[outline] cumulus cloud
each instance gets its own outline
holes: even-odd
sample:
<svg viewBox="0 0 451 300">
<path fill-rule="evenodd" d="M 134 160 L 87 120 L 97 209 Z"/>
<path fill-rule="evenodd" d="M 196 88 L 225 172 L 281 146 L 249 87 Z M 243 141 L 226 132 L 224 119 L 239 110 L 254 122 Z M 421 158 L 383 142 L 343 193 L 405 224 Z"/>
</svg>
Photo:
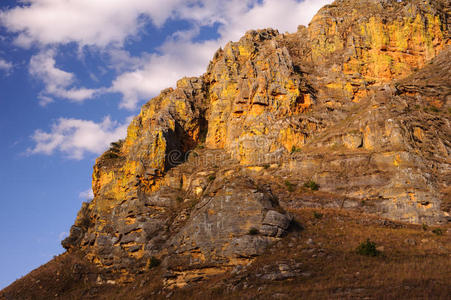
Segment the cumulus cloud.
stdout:
<svg viewBox="0 0 451 300">
<path fill-rule="evenodd" d="M 92 188 L 88 189 L 79 193 L 79 198 L 86 200 L 90 200 L 94 198 L 94 195 L 92 189 L 90 189 Z"/>
<path fill-rule="evenodd" d="M 139 68 L 145 64 L 150 58 L 152 54 L 144 53 L 140 57 L 132 56 L 129 52 L 122 49 L 113 48 L 108 50 L 109 62 L 110 62 L 109 67 L 114 69 L 118 72 L 121 72 L 133 70 Z"/>
<path fill-rule="evenodd" d="M 187 76 L 196 76 L 202 74 L 217 48 L 224 45 L 231 40 L 238 40 L 248 29 L 275 28 L 282 32 L 288 31 L 294 32 L 300 24 L 307 25 L 313 16 L 322 6 L 333 1 L 330 0 L 307 0 L 300 2 L 293 0 L 266 0 L 259 4 L 254 1 L 239 1 L 235 0 L 229 1 L 201 1 L 196 5 L 179 7 L 177 14 L 178 18 L 191 20 L 197 29 L 201 26 L 208 26 L 219 22 L 219 38 L 202 42 L 193 42 L 198 31 L 194 30 L 176 33 L 159 48 L 161 54 L 152 54 L 141 60 L 140 65 L 137 69 L 125 72 L 114 80 L 110 91 L 120 93 L 124 96 L 120 106 L 129 109 L 134 109 L 139 101 L 156 95 L 163 89 L 174 85 L 177 79 Z"/>
<path fill-rule="evenodd" d="M 247 30 L 252 29 L 275 28 L 281 32 L 292 32 L 296 31 L 298 25 L 307 25 L 318 10 L 323 6 L 332 2 L 331 0 L 306 0 L 301 2 L 293 0 L 264 0 L 261 4 L 257 4 L 250 9 L 246 9 L 236 12 L 235 9 L 231 9 L 226 16 L 223 17 L 223 24 L 219 30 L 222 41 L 236 40 L 240 38 Z"/>
<path fill-rule="evenodd" d="M 36 130 L 32 137 L 35 143 L 34 147 L 27 151 L 31 154 L 43 154 L 50 155 L 56 152 L 60 152 L 66 155 L 70 158 L 80 160 L 88 153 L 97 154 L 102 153 L 108 146 L 112 142 L 125 137 L 129 119 L 123 124 L 113 121 L 107 115 L 100 124 L 89 120 L 72 119 L 60 118 L 57 122 L 52 125 L 50 132 L 45 132 L 41 130 Z"/>
<path fill-rule="evenodd" d="M 12 69 L 13 65 L 12 63 L 5 60 L 1 58 L 0 59 L 0 70 L 8 72 L 9 71 Z"/>
<path fill-rule="evenodd" d="M 190 20 L 202 26 L 208 25 L 219 24 L 219 28 L 220 38 L 217 40 L 222 43 L 233 40 L 239 39 L 247 30 L 256 29 L 272 28 L 277 29 L 281 32 L 289 31 L 290 32 L 296 31 L 298 25 L 307 25 L 318 10 L 323 6 L 334 1 L 332 0 L 265 0 L 261 1 L 253 0 L 231 0 L 227 1 L 221 0 L 206 0 L 202 1 L 198 1 L 196 5 L 182 6 L 178 7 L 177 12 L 177 16 L 182 19 Z"/>
<path fill-rule="evenodd" d="M 75 81 L 75 75 L 60 69 L 55 66 L 56 63 L 54 58 L 55 52 L 54 50 L 48 50 L 39 53 L 31 58 L 29 66 L 29 71 L 31 75 L 42 81 L 45 85 L 45 90 L 41 93 L 39 97 L 41 101 L 40 104 L 45 105 L 53 101 L 52 96 L 71 100 L 76 102 L 80 102 L 94 97 L 96 90 L 83 88 L 69 88 Z"/>
<path fill-rule="evenodd" d="M 217 41 L 193 42 L 185 36 L 180 35 L 175 39 L 169 39 L 159 50 L 164 54 L 153 54 L 149 56 L 147 61 L 139 68 L 135 70 L 123 73 L 115 79 L 110 90 L 113 92 L 119 92 L 124 96 L 120 106 L 129 109 L 134 109 L 140 100 L 147 99 L 159 93 L 161 90 L 174 85 L 177 80 L 185 76 L 202 74 L 205 70 L 209 60 L 217 47 Z"/>
<path fill-rule="evenodd" d="M 29 47 L 34 43 L 39 45 L 76 43 L 82 46 L 95 46 L 104 47 L 110 44 L 122 44 L 128 36 L 137 34 L 139 30 L 145 23 L 146 19 L 150 19 L 156 26 L 160 26 L 172 15 L 174 8 L 183 3 L 191 1 L 173 0 L 154 0 L 150 1 L 134 0 L 50 0 L 27 0 L 24 4 L 0 13 L 0 22 L 12 32 L 17 33 L 16 44 L 25 47 Z"/>
<path fill-rule="evenodd" d="M 129 109 L 134 109 L 139 101 L 146 100 L 156 95 L 161 90 L 175 84 L 176 80 L 184 76 L 194 76 L 203 73 L 215 50 L 229 41 L 239 39 L 247 30 L 272 27 L 282 32 L 288 31 L 294 32 L 299 24 L 307 25 L 318 9 L 333 0 L 154 0 L 150 1 L 134 0 L 27 0 L 24 5 L 0 12 L 0 22 L 11 32 L 16 33 L 16 44 L 26 47 L 35 44 L 45 47 L 62 45 L 74 42 L 80 47 L 89 46 L 109 52 L 114 70 L 119 73 L 109 88 L 101 91 L 116 92 L 122 94 L 123 99 L 120 106 Z M 129 37 L 137 37 L 149 22 L 158 27 L 162 27 L 168 19 L 187 21 L 192 30 L 176 33 L 157 49 L 159 53 L 145 53 L 140 57 L 134 57 L 122 47 Z M 41 95 L 41 104 L 49 103 L 52 95 L 78 101 L 93 97 L 95 91 L 87 89 L 67 89 L 73 78 L 70 73 L 60 70 L 56 71 L 54 59 L 48 57 L 44 61 L 48 71 L 47 75 L 54 75 L 61 81 L 59 85 L 48 80 L 46 89 L 47 95 Z M 219 38 L 206 41 L 199 41 L 199 27 L 214 25 L 218 27 Z"/>
</svg>

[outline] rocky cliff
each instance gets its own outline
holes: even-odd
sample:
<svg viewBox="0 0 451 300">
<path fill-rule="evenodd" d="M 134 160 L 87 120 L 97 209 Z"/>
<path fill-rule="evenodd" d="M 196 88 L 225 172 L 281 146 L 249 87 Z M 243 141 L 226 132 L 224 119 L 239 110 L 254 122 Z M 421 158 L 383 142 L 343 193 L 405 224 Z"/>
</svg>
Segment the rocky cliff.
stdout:
<svg viewBox="0 0 451 300">
<path fill-rule="evenodd" d="M 166 287 L 181 287 L 198 277 L 226 272 L 236 266 L 251 263 L 272 244 L 280 240 L 299 220 L 294 220 L 291 210 L 302 207 L 323 207 L 355 210 L 385 218 L 412 223 L 441 224 L 448 222 L 450 210 L 451 154 L 450 100 L 450 7 L 448 1 L 338 0 L 319 11 L 308 27 L 300 26 L 295 33 L 281 34 L 271 29 L 249 31 L 237 42 L 231 42 L 216 52 L 203 76 L 178 80 L 176 89 L 169 88 L 143 106 L 140 113 L 130 124 L 125 140 L 117 142 L 96 161 L 93 174 L 93 201 L 83 204 L 68 238 L 61 243 L 70 252 L 81 251 L 84 257 L 122 282 L 132 281 L 134 276 L 162 262 Z"/>
</svg>

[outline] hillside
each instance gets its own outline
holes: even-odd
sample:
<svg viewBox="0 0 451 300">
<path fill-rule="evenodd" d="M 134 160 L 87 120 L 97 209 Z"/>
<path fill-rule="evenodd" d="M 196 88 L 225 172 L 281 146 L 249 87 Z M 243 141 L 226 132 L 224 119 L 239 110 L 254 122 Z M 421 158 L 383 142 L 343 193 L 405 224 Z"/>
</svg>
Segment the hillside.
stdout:
<svg viewBox="0 0 451 300">
<path fill-rule="evenodd" d="M 359 213 L 333 209 L 320 209 L 303 208 L 291 211 L 297 220 L 302 220 L 302 227 L 295 227 L 281 240 L 272 246 L 249 266 L 236 267 L 223 274 L 209 275 L 208 269 L 190 278 L 189 283 L 184 289 L 164 289 L 165 282 L 170 276 L 163 267 L 159 266 L 136 276 L 133 282 L 120 285 L 106 279 L 111 275 L 105 269 L 97 269 L 75 252 L 63 254 L 37 269 L 2 291 L 3 299 L 215 299 L 293 299 L 303 298 L 314 299 L 337 298 L 400 299 L 446 299 L 451 292 L 450 285 L 449 257 L 450 249 L 449 225 L 442 236 L 432 233 L 432 227 L 425 230 L 419 225 L 411 225 L 379 219 Z M 376 257 L 361 256 L 354 251 L 369 236 L 383 253 Z"/>
<path fill-rule="evenodd" d="M 0 299 L 169 298 L 296 298 L 445 298 L 450 294 L 451 146 L 451 82 L 449 1 L 339 0 L 321 9 L 308 26 L 299 26 L 297 32 L 282 34 L 272 29 L 248 31 L 238 42 L 231 42 L 216 52 L 203 76 L 178 80 L 176 89 L 169 88 L 143 106 L 128 128 L 127 137 L 112 144 L 110 149 L 98 158 L 94 167 L 92 184 L 94 199 L 82 206 L 68 237 L 61 243 L 68 251 L 0 292 Z M 369 238 L 379 249 L 362 255 L 355 250 Z"/>
</svg>

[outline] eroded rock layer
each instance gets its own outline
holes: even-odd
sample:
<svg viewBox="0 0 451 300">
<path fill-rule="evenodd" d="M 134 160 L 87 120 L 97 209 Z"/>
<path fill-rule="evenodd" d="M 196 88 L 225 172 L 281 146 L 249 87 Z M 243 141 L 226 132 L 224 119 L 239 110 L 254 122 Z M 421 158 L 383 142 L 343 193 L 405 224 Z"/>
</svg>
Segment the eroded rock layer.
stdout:
<svg viewBox="0 0 451 300">
<path fill-rule="evenodd" d="M 287 211 L 292 207 L 319 206 L 358 209 L 388 218 L 415 223 L 444 223 L 449 219 L 451 170 L 450 86 L 449 3 L 445 1 L 338 0 L 319 11 L 308 27 L 299 26 L 297 33 L 281 34 L 271 29 L 247 32 L 238 42 L 231 42 L 216 52 L 203 76 L 178 80 L 176 89 L 167 89 L 144 105 L 129 127 L 126 139 L 116 143 L 96 161 L 93 174 L 94 200 L 84 204 L 63 246 L 70 251 L 80 250 L 97 265 L 123 274 L 122 279 L 128 280 L 137 272 L 150 268 L 158 258 L 167 270 L 167 286 L 182 286 L 200 274 L 214 274 L 251 261 L 290 229 L 292 218 Z"/>
</svg>

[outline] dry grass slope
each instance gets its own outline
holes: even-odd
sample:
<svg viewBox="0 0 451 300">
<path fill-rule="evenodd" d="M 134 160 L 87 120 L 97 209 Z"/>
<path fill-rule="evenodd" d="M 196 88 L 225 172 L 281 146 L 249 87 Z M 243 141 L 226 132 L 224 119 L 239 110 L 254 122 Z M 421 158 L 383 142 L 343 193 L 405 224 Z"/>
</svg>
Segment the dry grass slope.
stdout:
<svg viewBox="0 0 451 300">
<path fill-rule="evenodd" d="M 139 275 L 134 282 L 122 285 L 109 284 L 99 279 L 108 276 L 81 259 L 76 253 L 62 255 L 37 269 L 0 292 L 0 299 L 166 299 L 168 295 L 172 299 L 252 299 L 318 299 L 337 298 L 346 299 L 355 298 L 378 299 L 447 299 L 451 293 L 451 266 L 450 262 L 451 244 L 451 227 L 441 226 L 442 235 L 433 234 L 434 227 L 426 227 L 384 220 L 361 213 L 334 209 L 321 209 L 303 208 L 291 211 L 297 221 L 287 236 L 247 267 L 210 278 L 198 278 L 183 289 L 169 290 L 162 289 L 163 278 L 162 267 L 156 267 L 147 273 Z M 369 238 L 374 242 L 382 254 L 375 257 L 361 256 L 356 251 L 357 246 Z M 285 265 L 291 269 L 285 270 Z"/>
</svg>

